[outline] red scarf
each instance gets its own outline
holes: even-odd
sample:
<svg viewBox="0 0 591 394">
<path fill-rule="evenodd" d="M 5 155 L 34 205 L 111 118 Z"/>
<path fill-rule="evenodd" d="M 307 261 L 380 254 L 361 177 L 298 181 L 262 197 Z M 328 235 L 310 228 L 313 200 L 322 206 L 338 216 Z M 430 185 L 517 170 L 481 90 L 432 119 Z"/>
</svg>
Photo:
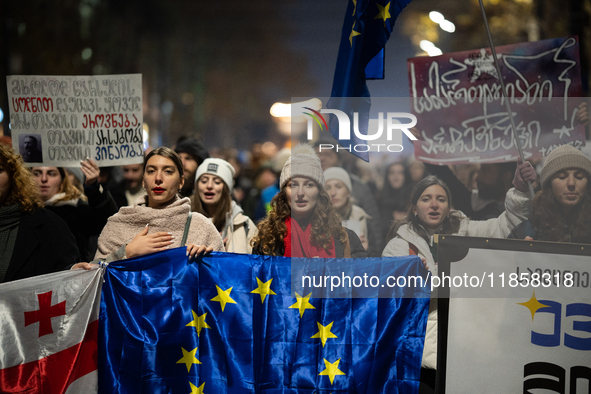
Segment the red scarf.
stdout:
<svg viewBox="0 0 591 394">
<path fill-rule="evenodd" d="M 335 248 L 334 239 L 331 239 L 332 244 L 328 251 L 323 248 L 318 248 L 312 245 L 310 241 L 311 228 L 311 224 L 309 224 L 304 231 L 297 222 L 290 217 L 288 217 L 285 222 L 287 229 L 287 233 L 284 239 L 285 257 L 310 257 L 331 258 L 335 258 Z"/>
</svg>

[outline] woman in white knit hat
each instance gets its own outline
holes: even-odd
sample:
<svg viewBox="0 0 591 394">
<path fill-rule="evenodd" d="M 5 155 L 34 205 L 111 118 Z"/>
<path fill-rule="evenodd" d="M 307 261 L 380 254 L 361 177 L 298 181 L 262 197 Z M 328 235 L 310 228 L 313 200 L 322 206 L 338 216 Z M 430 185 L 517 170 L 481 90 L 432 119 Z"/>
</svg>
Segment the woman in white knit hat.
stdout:
<svg viewBox="0 0 591 394">
<path fill-rule="evenodd" d="M 230 163 L 222 159 L 214 158 L 208 158 L 198 167 L 195 179 L 195 194 L 192 200 L 192 210 L 210 218 L 225 241 L 226 251 L 236 253 L 252 253 L 250 241 L 258 232 L 254 222 L 248 217 L 243 214 L 243 210 L 231 199 L 231 195 L 234 183 L 235 169 Z"/>
<path fill-rule="evenodd" d="M 280 192 L 272 199 L 270 215 L 258 224 L 259 233 L 253 240 L 253 254 L 293 257 L 318 257 L 323 258 L 346 257 L 367 257 L 358 235 L 342 226 L 341 221 L 330 202 L 330 198 L 324 188 L 324 176 L 319 159 L 310 145 L 300 145 L 292 150 L 292 155 L 283 167 L 280 178 Z"/>
<path fill-rule="evenodd" d="M 533 203 L 533 210 L 529 220 L 514 229 L 509 238 L 563 242 L 584 243 L 591 244 L 591 160 L 585 156 L 582 152 L 570 145 L 562 145 L 551 152 L 547 157 L 541 173 L 541 180 L 542 190 L 537 193 Z"/>
<path fill-rule="evenodd" d="M 352 186 L 350 177 L 346 170 L 340 167 L 330 167 L 324 171 L 325 183 L 325 188 L 331 199 L 331 203 L 341 218 L 343 226 L 355 232 L 359 237 L 365 250 L 369 252 L 369 247 L 371 240 L 368 223 L 371 223 L 372 219 L 362 208 L 354 204 L 351 196 Z"/>
</svg>

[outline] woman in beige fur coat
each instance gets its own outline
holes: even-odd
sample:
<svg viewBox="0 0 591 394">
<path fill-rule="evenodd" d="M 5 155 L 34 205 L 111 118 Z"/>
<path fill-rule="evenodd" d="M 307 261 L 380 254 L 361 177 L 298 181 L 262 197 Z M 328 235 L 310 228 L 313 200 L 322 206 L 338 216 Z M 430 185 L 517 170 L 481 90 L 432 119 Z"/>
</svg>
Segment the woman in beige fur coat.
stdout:
<svg viewBox="0 0 591 394">
<path fill-rule="evenodd" d="M 183 165 L 180 157 L 171 148 L 161 147 L 150 152 L 145 159 L 143 186 L 146 190 L 146 196 L 142 197 L 132 207 L 122 207 L 119 212 L 109 219 L 98 240 L 98 249 L 94 259 L 108 262 L 128 258 L 132 258 L 151 253 L 182 246 L 182 241 L 190 210 L 190 198 L 179 198 L 178 193 L 184 183 Z M 196 255 L 213 251 L 225 251 L 222 239 L 212 222 L 199 213 L 193 213 L 189 224 L 186 242 L 188 256 L 192 257 Z M 75 266 L 87 268 L 82 263 Z"/>
</svg>

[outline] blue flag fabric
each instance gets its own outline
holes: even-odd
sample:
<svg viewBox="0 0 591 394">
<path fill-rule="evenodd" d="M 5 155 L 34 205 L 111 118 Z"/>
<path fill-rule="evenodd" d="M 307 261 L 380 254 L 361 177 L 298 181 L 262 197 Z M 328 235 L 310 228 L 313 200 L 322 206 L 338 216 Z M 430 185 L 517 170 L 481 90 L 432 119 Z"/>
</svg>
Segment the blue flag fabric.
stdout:
<svg viewBox="0 0 591 394">
<path fill-rule="evenodd" d="M 213 253 L 197 261 L 188 261 L 183 247 L 134 259 L 111 263 L 106 270 L 101 303 L 99 343 L 99 393 L 266 393 L 417 393 L 429 298 L 334 299 L 308 298 L 304 295 L 291 294 L 291 263 L 289 258 L 218 253 Z M 419 258 L 366 259 L 368 264 L 382 264 L 381 272 L 395 275 L 424 273 Z M 314 259 L 316 264 L 331 264 L 328 260 Z"/>
<path fill-rule="evenodd" d="M 398 16 L 411 0 L 350 0 L 348 5 L 343 25 L 341 39 L 331 94 L 331 98 L 327 104 L 328 109 L 338 109 L 349 115 L 349 119 L 353 120 L 353 113 L 357 112 L 359 116 L 359 129 L 362 134 L 367 134 L 371 101 L 369 91 L 366 84 L 366 79 L 383 78 L 384 70 L 384 47 L 389 38 L 396 20 Z M 339 126 L 336 117 L 331 116 L 329 128 L 333 137 L 337 139 L 341 145 L 346 146 L 365 143 L 353 134 L 351 136 L 352 140 L 339 140 Z M 351 152 L 364 160 L 368 161 L 368 152 L 358 152 L 352 149 Z"/>
</svg>

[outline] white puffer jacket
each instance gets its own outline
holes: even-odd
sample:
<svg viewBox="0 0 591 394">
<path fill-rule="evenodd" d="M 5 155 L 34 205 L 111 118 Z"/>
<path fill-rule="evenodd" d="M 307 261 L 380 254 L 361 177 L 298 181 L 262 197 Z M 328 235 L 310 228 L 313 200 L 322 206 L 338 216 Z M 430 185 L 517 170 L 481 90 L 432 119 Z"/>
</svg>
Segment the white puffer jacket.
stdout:
<svg viewBox="0 0 591 394">
<path fill-rule="evenodd" d="M 529 216 L 531 205 L 528 195 L 513 188 L 507 192 L 505 203 L 505 211 L 499 217 L 483 221 L 471 221 L 461 212 L 462 218 L 458 232 L 452 235 L 462 236 L 506 238 L 512 230 Z M 425 259 L 433 276 L 437 276 L 437 267 L 430 250 L 430 245 L 406 224 L 398 229 L 397 236 L 388 242 L 382 254 L 384 256 L 405 256 L 409 255 L 410 243 L 414 244 L 418 250 L 418 256 Z M 437 348 L 437 298 L 432 298 L 430 303 L 423 355 L 422 367 L 436 370 Z M 433 240 L 431 236 L 430 242 L 432 246 Z"/>
</svg>

